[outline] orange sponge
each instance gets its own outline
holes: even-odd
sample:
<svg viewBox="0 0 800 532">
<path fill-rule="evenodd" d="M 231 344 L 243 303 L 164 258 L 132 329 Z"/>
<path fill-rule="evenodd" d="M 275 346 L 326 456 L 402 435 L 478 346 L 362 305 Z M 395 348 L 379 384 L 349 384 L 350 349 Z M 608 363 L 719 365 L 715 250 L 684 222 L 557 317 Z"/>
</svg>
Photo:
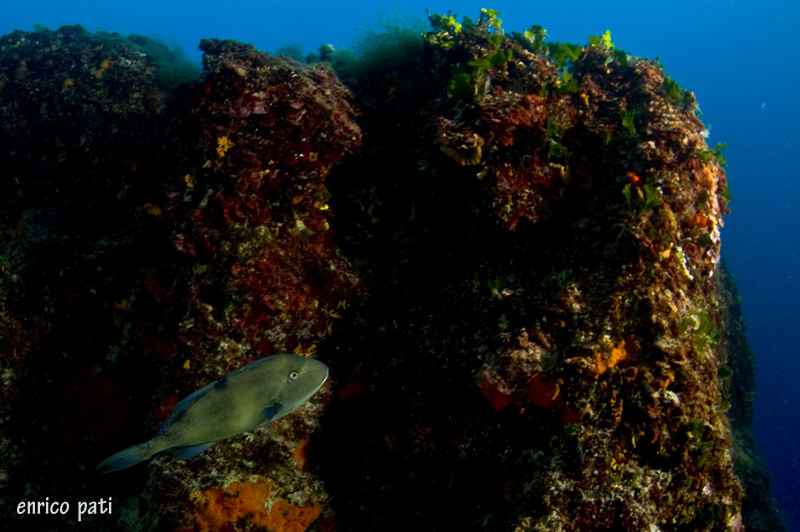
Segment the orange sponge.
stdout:
<svg viewBox="0 0 800 532">
<path fill-rule="evenodd" d="M 190 496 L 191 500 L 200 507 L 196 519 L 197 528 L 202 532 L 209 532 L 220 529 L 227 523 L 235 523 L 246 516 L 251 522 L 272 532 L 303 532 L 318 518 L 322 511 L 320 506 L 301 507 L 290 503 L 282 499 L 274 500 L 268 509 L 267 505 L 272 491 L 272 482 L 266 481 L 240 483 L 235 482 L 224 488 L 211 488 L 203 492 L 195 491 Z"/>
</svg>

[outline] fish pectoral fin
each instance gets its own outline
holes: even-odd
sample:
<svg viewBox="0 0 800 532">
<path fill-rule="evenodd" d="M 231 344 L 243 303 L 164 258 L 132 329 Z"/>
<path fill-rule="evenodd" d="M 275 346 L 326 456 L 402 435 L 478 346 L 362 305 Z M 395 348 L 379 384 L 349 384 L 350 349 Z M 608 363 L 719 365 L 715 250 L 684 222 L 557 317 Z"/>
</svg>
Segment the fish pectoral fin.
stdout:
<svg viewBox="0 0 800 532">
<path fill-rule="evenodd" d="M 187 460 L 199 455 L 212 446 L 216 442 L 211 442 L 198 445 L 185 447 L 179 447 L 169 451 L 172 456 L 179 460 Z"/>
<path fill-rule="evenodd" d="M 283 406 L 281 403 L 276 403 L 266 408 L 262 411 L 263 419 L 263 423 L 267 423 L 271 421 L 276 418 Z"/>
</svg>

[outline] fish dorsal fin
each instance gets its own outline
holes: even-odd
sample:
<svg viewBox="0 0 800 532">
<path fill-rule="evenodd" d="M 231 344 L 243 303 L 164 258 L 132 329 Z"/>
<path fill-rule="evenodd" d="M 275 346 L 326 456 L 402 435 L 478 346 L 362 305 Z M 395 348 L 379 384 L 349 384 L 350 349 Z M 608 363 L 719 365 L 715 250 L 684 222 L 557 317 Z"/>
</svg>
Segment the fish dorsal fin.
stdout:
<svg viewBox="0 0 800 532">
<path fill-rule="evenodd" d="M 216 380 L 189 395 L 174 405 L 171 411 L 170 419 L 174 419 L 178 417 L 201 397 L 214 387 Z"/>
</svg>

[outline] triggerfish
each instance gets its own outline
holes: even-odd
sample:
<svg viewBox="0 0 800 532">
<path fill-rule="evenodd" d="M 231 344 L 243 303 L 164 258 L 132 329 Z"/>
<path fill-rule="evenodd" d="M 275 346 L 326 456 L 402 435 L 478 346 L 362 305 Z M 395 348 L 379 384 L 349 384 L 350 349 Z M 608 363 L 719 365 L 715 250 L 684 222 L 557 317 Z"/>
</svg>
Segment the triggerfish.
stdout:
<svg viewBox="0 0 800 532">
<path fill-rule="evenodd" d="M 107 473 L 124 469 L 146 460 L 160 452 L 169 451 L 177 458 L 185 460 L 203 452 L 216 442 L 254 429 L 291 413 L 316 393 L 328 377 L 328 366 L 317 360 L 291 354 L 281 354 L 263 358 L 235 370 L 214 381 L 183 399 L 173 407 L 170 418 L 161 426 L 156 436 L 144 443 L 130 447 L 111 456 L 97 466 L 97 472 Z"/>
</svg>

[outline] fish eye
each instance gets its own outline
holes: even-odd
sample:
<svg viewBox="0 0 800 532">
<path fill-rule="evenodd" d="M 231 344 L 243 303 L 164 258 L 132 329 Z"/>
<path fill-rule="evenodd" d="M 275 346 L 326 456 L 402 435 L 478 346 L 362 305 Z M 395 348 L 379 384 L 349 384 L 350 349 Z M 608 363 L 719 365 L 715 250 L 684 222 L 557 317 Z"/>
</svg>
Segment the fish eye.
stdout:
<svg viewBox="0 0 800 532">
<path fill-rule="evenodd" d="M 289 380 L 290 382 L 295 380 L 299 375 L 297 371 L 292 371 L 289 375 Z"/>
</svg>

